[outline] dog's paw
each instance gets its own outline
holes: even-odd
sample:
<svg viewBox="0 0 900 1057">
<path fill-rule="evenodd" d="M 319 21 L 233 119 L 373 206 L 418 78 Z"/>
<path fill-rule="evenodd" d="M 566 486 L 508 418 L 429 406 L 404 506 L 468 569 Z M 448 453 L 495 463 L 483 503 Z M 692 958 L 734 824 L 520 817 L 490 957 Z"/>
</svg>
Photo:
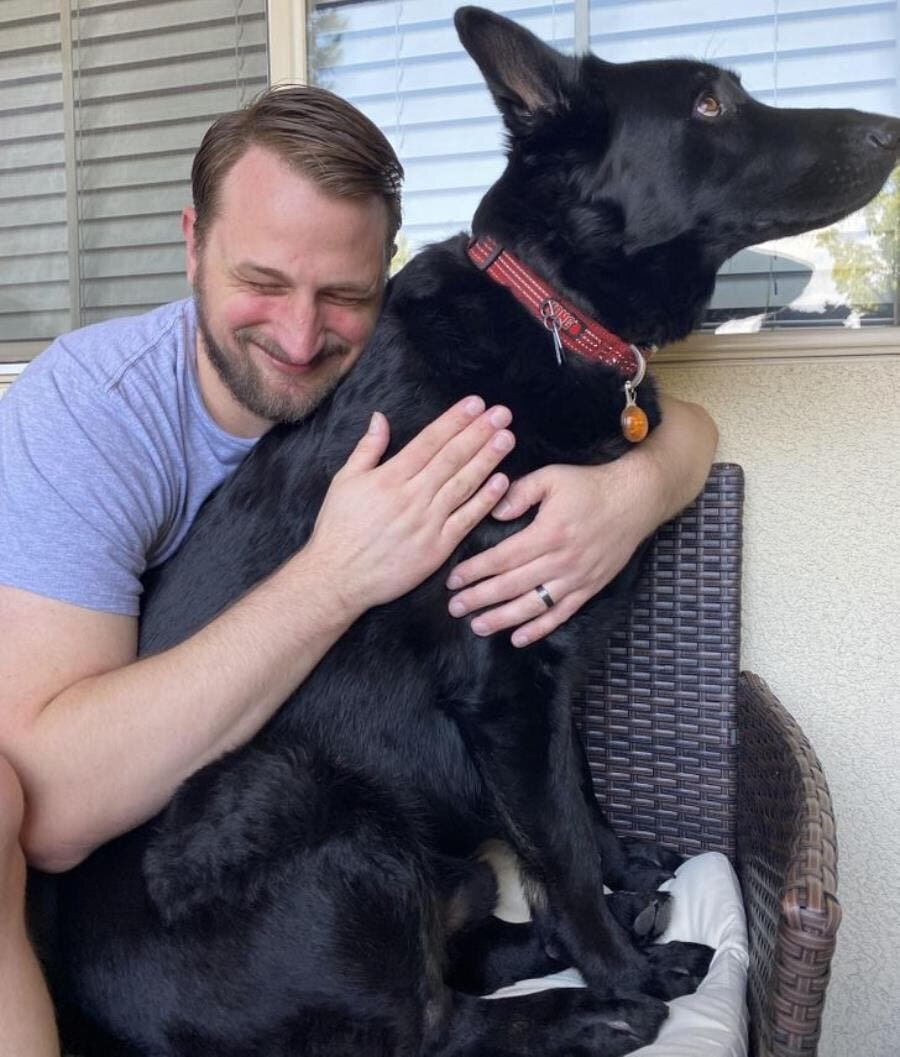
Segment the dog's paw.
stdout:
<svg viewBox="0 0 900 1057">
<path fill-rule="evenodd" d="M 476 1052 L 469 1048 L 473 1037 L 481 1040 L 478 1054 L 539 1054 L 543 1057 L 620 1057 L 654 1041 L 669 1011 L 664 1002 L 644 994 L 601 998 L 585 988 L 559 988 L 488 1002 L 478 999 L 478 1005 L 468 1005 L 469 1016 L 463 1021 L 457 1019 L 455 1031 L 465 1035 L 465 1053 Z M 439 1052 L 442 1056 L 463 1052 L 452 1044 Z"/>
<path fill-rule="evenodd" d="M 627 840 L 623 842 L 626 860 L 622 869 L 619 887 L 628 891 L 644 891 L 656 889 L 665 881 L 673 878 L 676 869 L 685 861 L 680 854 L 658 843 Z"/>
<path fill-rule="evenodd" d="M 651 977 L 644 989 L 649 993 L 666 1001 L 693 993 L 707 974 L 715 950 L 704 944 L 674 941 L 670 943 L 645 947 L 645 954 L 651 966 Z"/>
<path fill-rule="evenodd" d="M 567 1038 L 560 1052 L 567 1055 L 571 1053 L 590 1055 L 602 1054 L 606 1057 L 618 1057 L 653 1042 L 668 1014 L 668 1009 L 663 1002 L 647 995 L 609 999 L 598 999 L 587 993 L 582 1000 L 582 1008 L 573 1014 L 568 1024 Z"/>
<path fill-rule="evenodd" d="M 622 927 L 626 929 L 638 943 L 651 943 L 656 941 L 666 929 L 671 918 L 672 908 L 672 896 L 666 892 L 654 891 L 637 893 L 620 891 L 612 893 L 606 896 L 607 903 L 613 915 Z"/>
</svg>

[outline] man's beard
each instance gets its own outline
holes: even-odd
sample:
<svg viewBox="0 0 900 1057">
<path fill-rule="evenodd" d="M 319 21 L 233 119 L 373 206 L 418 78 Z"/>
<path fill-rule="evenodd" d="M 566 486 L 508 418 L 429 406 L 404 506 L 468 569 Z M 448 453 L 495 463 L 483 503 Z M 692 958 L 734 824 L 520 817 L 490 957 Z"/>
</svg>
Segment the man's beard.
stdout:
<svg viewBox="0 0 900 1057">
<path fill-rule="evenodd" d="M 233 332 L 238 351 L 228 351 L 215 340 L 206 315 L 203 278 L 201 269 L 196 277 L 195 294 L 198 323 L 208 358 L 221 380 L 239 403 L 253 414 L 270 422 L 297 423 L 303 421 L 333 392 L 343 375 L 339 360 L 349 350 L 345 344 L 332 340 L 317 354 L 318 369 L 316 382 L 304 375 L 305 386 L 292 392 L 288 385 L 280 390 L 267 379 L 265 371 L 255 363 L 248 346 L 251 342 L 283 362 L 289 362 L 282 349 L 274 342 L 251 327 L 243 328 Z M 331 366 L 330 372 L 321 368 Z"/>
</svg>

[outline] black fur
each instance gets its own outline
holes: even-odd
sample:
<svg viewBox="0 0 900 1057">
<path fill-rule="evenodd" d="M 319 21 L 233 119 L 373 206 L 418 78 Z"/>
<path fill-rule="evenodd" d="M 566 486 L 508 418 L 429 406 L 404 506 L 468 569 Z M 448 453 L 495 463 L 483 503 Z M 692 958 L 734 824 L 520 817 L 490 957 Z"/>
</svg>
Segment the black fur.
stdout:
<svg viewBox="0 0 900 1057">
<path fill-rule="evenodd" d="M 374 609 L 356 623 L 252 742 L 194 775 L 156 819 L 101 849 L 62 881 L 53 979 L 64 1022 L 87 1054 L 153 1057 L 304 1057 L 622 1054 L 653 1040 L 667 1011 L 662 999 L 691 990 L 705 972 L 711 952 L 692 944 L 638 945 L 601 895 L 604 875 L 617 887 L 652 888 L 676 862 L 661 850 L 624 848 L 602 822 L 570 727 L 569 704 L 585 637 L 605 634 L 636 579 L 637 559 L 591 605 L 543 642 L 515 651 L 504 634 L 482 640 L 446 613 L 445 567 L 397 602 Z M 565 59 L 504 18 L 466 7 L 456 15 L 460 35 L 486 76 L 509 129 L 509 166 L 477 210 L 473 232 L 493 235 L 573 301 L 631 342 L 662 343 L 681 337 L 697 322 L 721 262 L 745 244 L 831 222 L 877 192 L 895 162 L 899 122 L 853 111 L 776 111 L 748 99 L 733 75 L 708 64 L 676 61 L 613 65 L 593 57 Z M 420 253 L 393 282 L 372 342 L 330 402 L 301 426 L 274 428 L 202 511 L 180 553 L 149 579 L 139 650 L 159 651 L 185 638 L 304 544 L 332 476 L 354 447 L 375 408 L 388 414 L 394 451 L 455 400 L 473 391 L 512 408 L 518 444 L 503 468 L 514 478 L 547 463 L 597 463 L 621 456 L 622 380 L 613 370 L 572 356 L 559 368 L 546 331 L 467 261 L 462 235 Z M 494 881 L 471 857 L 485 839 L 500 836 L 516 848 L 537 929 L 512 933 L 489 920 Z M 528 966 L 580 968 L 588 990 L 550 992 L 527 1000 L 484 1001 L 448 988 L 444 976 L 478 991 Z M 653 935 L 665 903 L 623 899 L 615 910 L 641 936 Z M 483 550 L 519 526 L 486 520 L 465 541 L 453 561 Z M 498 942 L 481 961 L 448 967 L 448 950 L 463 953 L 483 920 Z M 720 119 L 703 118 L 693 108 L 702 94 L 715 94 L 726 108 Z M 660 417 L 650 379 L 640 389 L 653 425 Z"/>
</svg>

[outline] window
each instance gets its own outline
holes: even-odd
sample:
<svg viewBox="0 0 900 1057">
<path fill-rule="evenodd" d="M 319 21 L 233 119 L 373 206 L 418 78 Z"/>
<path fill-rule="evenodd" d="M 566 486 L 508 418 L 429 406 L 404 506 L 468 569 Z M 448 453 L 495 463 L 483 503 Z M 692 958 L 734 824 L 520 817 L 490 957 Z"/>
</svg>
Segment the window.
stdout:
<svg viewBox="0 0 900 1057">
<path fill-rule="evenodd" d="M 459 45 L 451 20 L 456 0 L 323 0 L 313 8 L 310 21 L 310 76 L 355 103 L 388 134 L 406 169 L 403 253 L 467 227 L 482 193 L 502 170 L 500 121 L 477 69 Z M 545 40 L 570 54 L 583 44 L 610 61 L 693 54 L 739 71 L 748 90 L 763 102 L 795 106 L 846 106 L 887 113 L 898 113 L 898 3 L 863 0 L 738 0 L 727 6 L 687 0 L 578 0 L 574 3 L 488 0 L 487 5 L 521 22 Z M 741 252 L 724 266 L 705 325 L 712 330 L 747 330 L 831 324 L 895 323 L 897 193 L 887 190 L 872 206 L 829 231 L 782 240 Z"/>
<path fill-rule="evenodd" d="M 0 0 L 0 283 L 0 363 L 28 358 L 61 332 L 114 315 L 140 312 L 187 293 L 179 213 L 190 200 L 189 173 L 193 155 L 206 128 L 216 116 L 245 102 L 267 83 L 266 0 Z"/>
</svg>

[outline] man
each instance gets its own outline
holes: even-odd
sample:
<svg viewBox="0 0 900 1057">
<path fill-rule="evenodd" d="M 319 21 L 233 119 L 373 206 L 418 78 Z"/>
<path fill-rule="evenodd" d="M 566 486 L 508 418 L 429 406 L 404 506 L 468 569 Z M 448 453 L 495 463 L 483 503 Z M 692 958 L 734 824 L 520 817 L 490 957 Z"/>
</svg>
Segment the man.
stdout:
<svg viewBox="0 0 900 1057">
<path fill-rule="evenodd" d="M 642 538 L 693 498 L 707 476 L 716 430 L 702 409 L 667 399 L 663 425 L 642 445 L 609 467 L 548 467 L 512 484 L 494 470 L 514 442 L 507 408 L 485 408 L 476 393 L 449 410 L 385 463 L 391 425 L 377 410 L 365 436 L 331 484 L 310 541 L 279 570 L 187 641 L 156 656 L 135 659 L 140 574 L 175 550 L 206 495 L 231 472 L 259 437 L 277 421 L 302 421 L 354 365 L 374 325 L 399 219 L 399 164 L 381 133 L 348 104 L 317 88 L 296 87 L 268 92 L 249 108 L 218 120 L 204 138 L 192 172 L 194 205 L 182 219 L 193 299 L 65 336 L 39 357 L 0 403 L 0 669 L 4 688 L 0 741 L 24 788 L 26 808 L 21 840 L 29 860 L 46 870 L 67 870 L 104 842 L 156 813 L 189 774 L 252 736 L 362 611 L 402 595 L 443 564 L 469 529 L 487 514 L 512 519 L 536 504 L 540 511 L 528 528 L 452 571 L 448 606 L 458 616 L 485 609 L 472 623 L 473 634 L 510 633 L 521 647 L 552 631 L 613 577 Z"/>
</svg>

